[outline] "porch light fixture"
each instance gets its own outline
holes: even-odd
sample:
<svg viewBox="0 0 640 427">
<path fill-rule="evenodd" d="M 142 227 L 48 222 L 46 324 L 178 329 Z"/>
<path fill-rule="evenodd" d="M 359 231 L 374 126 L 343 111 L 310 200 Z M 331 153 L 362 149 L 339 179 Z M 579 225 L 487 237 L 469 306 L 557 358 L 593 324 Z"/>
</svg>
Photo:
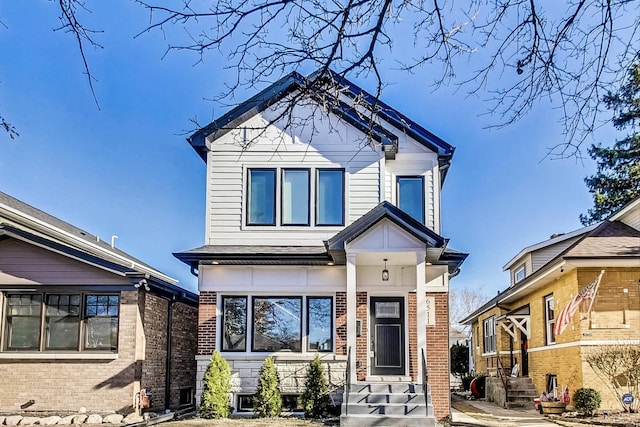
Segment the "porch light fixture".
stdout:
<svg viewBox="0 0 640 427">
<path fill-rule="evenodd" d="M 389 279 L 389 272 L 386 265 L 388 259 L 385 258 L 384 261 L 384 268 L 382 271 L 382 281 L 388 281 Z"/>
</svg>

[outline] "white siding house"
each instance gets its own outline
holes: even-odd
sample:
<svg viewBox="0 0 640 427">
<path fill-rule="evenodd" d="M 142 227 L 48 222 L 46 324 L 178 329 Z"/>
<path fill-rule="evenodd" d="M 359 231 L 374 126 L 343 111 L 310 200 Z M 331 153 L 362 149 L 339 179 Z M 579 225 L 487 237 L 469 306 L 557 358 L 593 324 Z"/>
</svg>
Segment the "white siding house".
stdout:
<svg viewBox="0 0 640 427">
<path fill-rule="evenodd" d="M 302 128 L 277 119 L 281 100 L 304 84 L 307 79 L 294 72 L 194 134 L 189 141 L 207 166 L 206 232 L 204 246 L 175 254 L 197 274 L 200 294 L 198 373 L 203 374 L 213 350 L 219 350 L 232 365 L 234 376 L 234 406 L 238 411 L 250 407 L 250 395 L 255 392 L 259 367 L 267 355 L 275 356 L 284 394 L 295 396 L 301 394 L 306 366 L 317 354 L 325 362 L 335 402 L 355 392 L 354 386 L 372 387 L 381 382 L 411 387 L 424 403 L 400 414 L 428 424 L 449 415 L 447 294 L 449 278 L 456 274 L 466 255 L 447 248 L 447 240 L 440 236 L 440 191 L 454 148 L 387 105 L 379 102 L 374 124 L 369 115 L 356 112 L 352 100 L 368 94 L 342 78 L 342 99 L 327 113 L 307 104 L 296 107 L 292 115 L 308 124 Z M 344 425 L 372 415 L 357 415 L 363 408 L 343 405 Z M 391 408 L 369 409 L 380 417 Z M 443 381 L 424 383 L 428 371 L 429 377 Z M 367 140 L 365 129 L 373 129 L 372 138 Z"/>
</svg>

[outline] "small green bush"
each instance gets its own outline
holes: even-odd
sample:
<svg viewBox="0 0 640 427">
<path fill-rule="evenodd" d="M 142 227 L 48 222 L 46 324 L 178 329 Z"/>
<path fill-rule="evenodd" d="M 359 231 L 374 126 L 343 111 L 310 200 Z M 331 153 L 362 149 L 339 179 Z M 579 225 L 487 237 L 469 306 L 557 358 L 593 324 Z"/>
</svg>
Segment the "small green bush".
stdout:
<svg viewBox="0 0 640 427">
<path fill-rule="evenodd" d="M 218 351 L 214 351 L 204 376 L 204 388 L 199 409 L 199 415 L 203 418 L 209 419 L 216 418 L 224 418 L 228 417 L 232 409 L 229 404 L 229 395 L 231 387 L 230 383 L 231 377 L 231 369 L 227 361 L 222 357 Z"/>
<path fill-rule="evenodd" d="M 263 363 L 260 372 L 257 390 L 254 399 L 254 411 L 256 416 L 261 418 L 268 417 L 277 417 L 281 414 L 282 404 L 282 400 L 281 393 L 279 389 L 279 380 L 276 368 L 272 356 L 268 356 Z"/>
<path fill-rule="evenodd" d="M 321 362 L 317 354 L 313 361 L 310 362 L 309 370 L 307 372 L 305 383 L 305 390 L 302 395 L 301 399 L 305 412 L 305 416 L 311 418 L 319 418 L 327 415 L 330 399 L 328 392 L 328 384 L 324 374 L 324 370 Z"/>
<path fill-rule="evenodd" d="M 601 403 L 601 397 L 598 391 L 590 388 L 580 388 L 574 393 L 573 398 L 573 402 L 576 409 L 581 412 L 585 413 L 590 416 L 593 416 L 594 412 L 600 407 Z"/>
</svg>

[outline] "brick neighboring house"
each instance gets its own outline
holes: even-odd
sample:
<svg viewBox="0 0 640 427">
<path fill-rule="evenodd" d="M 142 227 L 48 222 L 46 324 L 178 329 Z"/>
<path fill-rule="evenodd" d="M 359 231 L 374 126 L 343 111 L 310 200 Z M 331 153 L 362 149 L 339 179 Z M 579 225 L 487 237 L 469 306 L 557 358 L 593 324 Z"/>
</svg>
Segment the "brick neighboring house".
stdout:
<svg viewBox="0 0 640 427">
<path fill-rule="evenodd" d="M 343 78 L 339 101 L 327 93 L 322 96 L 330 113 L 321 113 L 312 103 L 295 106 L 293 128 L 276 121 L 281 101 L 307 82 L 306 78 L 294 72 L 192 135 L 188 141 L 207 166 L 206 236 L 204 246 L 174 254 L 197 272 L 200 297 L 198 336 L 198 398 L 202 390 L 202 377 L 212 352 L 218 348 L 233 367 L 233 406 L 238 410 L 250 410 L 260 366 L 267 355 L 274 355 L 287 407 L 295 407 L 295 398 L 302 393 L 307 364 L 317 355 L 324 361 L 335 402 L 371 391 L 361 399 L 374 399 L 370 394 L 409 393 L 416 405 L 357 404 L 355 396 L 343 408 L 342 424 L 388 422 L 393 417 L 427 426 L 450 415 L 449 383 L 448 308 L 449 278 L 457 274 L 466 255 L 447 248 L 448 239 L 441 237 L 440 193 L 454 150 L 450 145 L 386 104 L 371 105 L 371 96 Z M 373 147 L 363 145 L 366 130 L 373 130 Z M 427 401 L 421 388 L 428 373 Z M 296 127 L 297 118 L 314 126 Z M 331 72 L 324 78 L 338 80 Z"/>
<path fill-rule="evenodd" d="M 77 411 L 81 406 L 90 411 L 129 413 L 137 409 L 140 389 L 146 389 L 152 392 L 151 406 L 158 409 L 173 408 L 193 402 L 195 387 L 195 355 L 197 344 L 197 295 L 178 286 L 175 280 L 84 231 L 0 192 L 0 411 Z"/>
<path fill-rule="evenodd" d="M 500 367 L 507 371 L 517 364 L 520 377 L 528 378 L 533 382 L 538 396 L 543 392 L 560 393 L 568 385 L 570 396 L 580 387 L 595 388 L 603 397 L 602 408 L 621 408 L 617 398 L 586 361 L 585 356 L 606 346 L 625 344 L 640 345 L 640 198 L 637 198 L 604 221 L 566 234 L 554 235 L 549 239 L 523 249 L 503 267 L 510 273 L 510 286 L 461 322 L 472 327 L 472 352 L 476 373 L 490 375 L 488 382 L 502 383 L 494 378 L 500 374 Z M 556 335 L 554 328 L 561 312 L 577 294 L 596 281 L 603 271 L 594 299 L 584 299 L 562 333 Z M 501 400 L 500 396 L 492 395 L 487 398 Z M 495 393 L 501 394 L 498 386 Z"/>
</svg>

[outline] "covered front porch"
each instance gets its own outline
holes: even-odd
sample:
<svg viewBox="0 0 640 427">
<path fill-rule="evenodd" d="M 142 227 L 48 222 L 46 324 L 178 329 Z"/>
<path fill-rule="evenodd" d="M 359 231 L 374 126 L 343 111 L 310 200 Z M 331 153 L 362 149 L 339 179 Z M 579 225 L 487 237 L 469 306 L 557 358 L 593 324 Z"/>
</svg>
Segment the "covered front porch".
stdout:
<svg viewBox="0 0 640 427">
<path fill-rule="evenodd" d="M 449 277 L 457 272 L 459 266 L 467 255 L 446 250 L 446 240 L 394 207 L 384 203 L 326 242 L 333 259 L 343 260 L 346 270 L 346 291 L 337 297 L 336 305 L 339 309 L 344 304 L 344 323 L 338 319 L 338 325 L 345 325 L 344 331 L 338 331 L 338 336 L 343 336 L 347 359 L 347 367 L 343 405 L 343 417 L 400 416 L 416 418 L 417 425 L 428 425 L 431 421 L 449 416 L 448 297 Z M 343 418 L 345 425 L 357 425 L 349 421 Z"/>
</svg>

